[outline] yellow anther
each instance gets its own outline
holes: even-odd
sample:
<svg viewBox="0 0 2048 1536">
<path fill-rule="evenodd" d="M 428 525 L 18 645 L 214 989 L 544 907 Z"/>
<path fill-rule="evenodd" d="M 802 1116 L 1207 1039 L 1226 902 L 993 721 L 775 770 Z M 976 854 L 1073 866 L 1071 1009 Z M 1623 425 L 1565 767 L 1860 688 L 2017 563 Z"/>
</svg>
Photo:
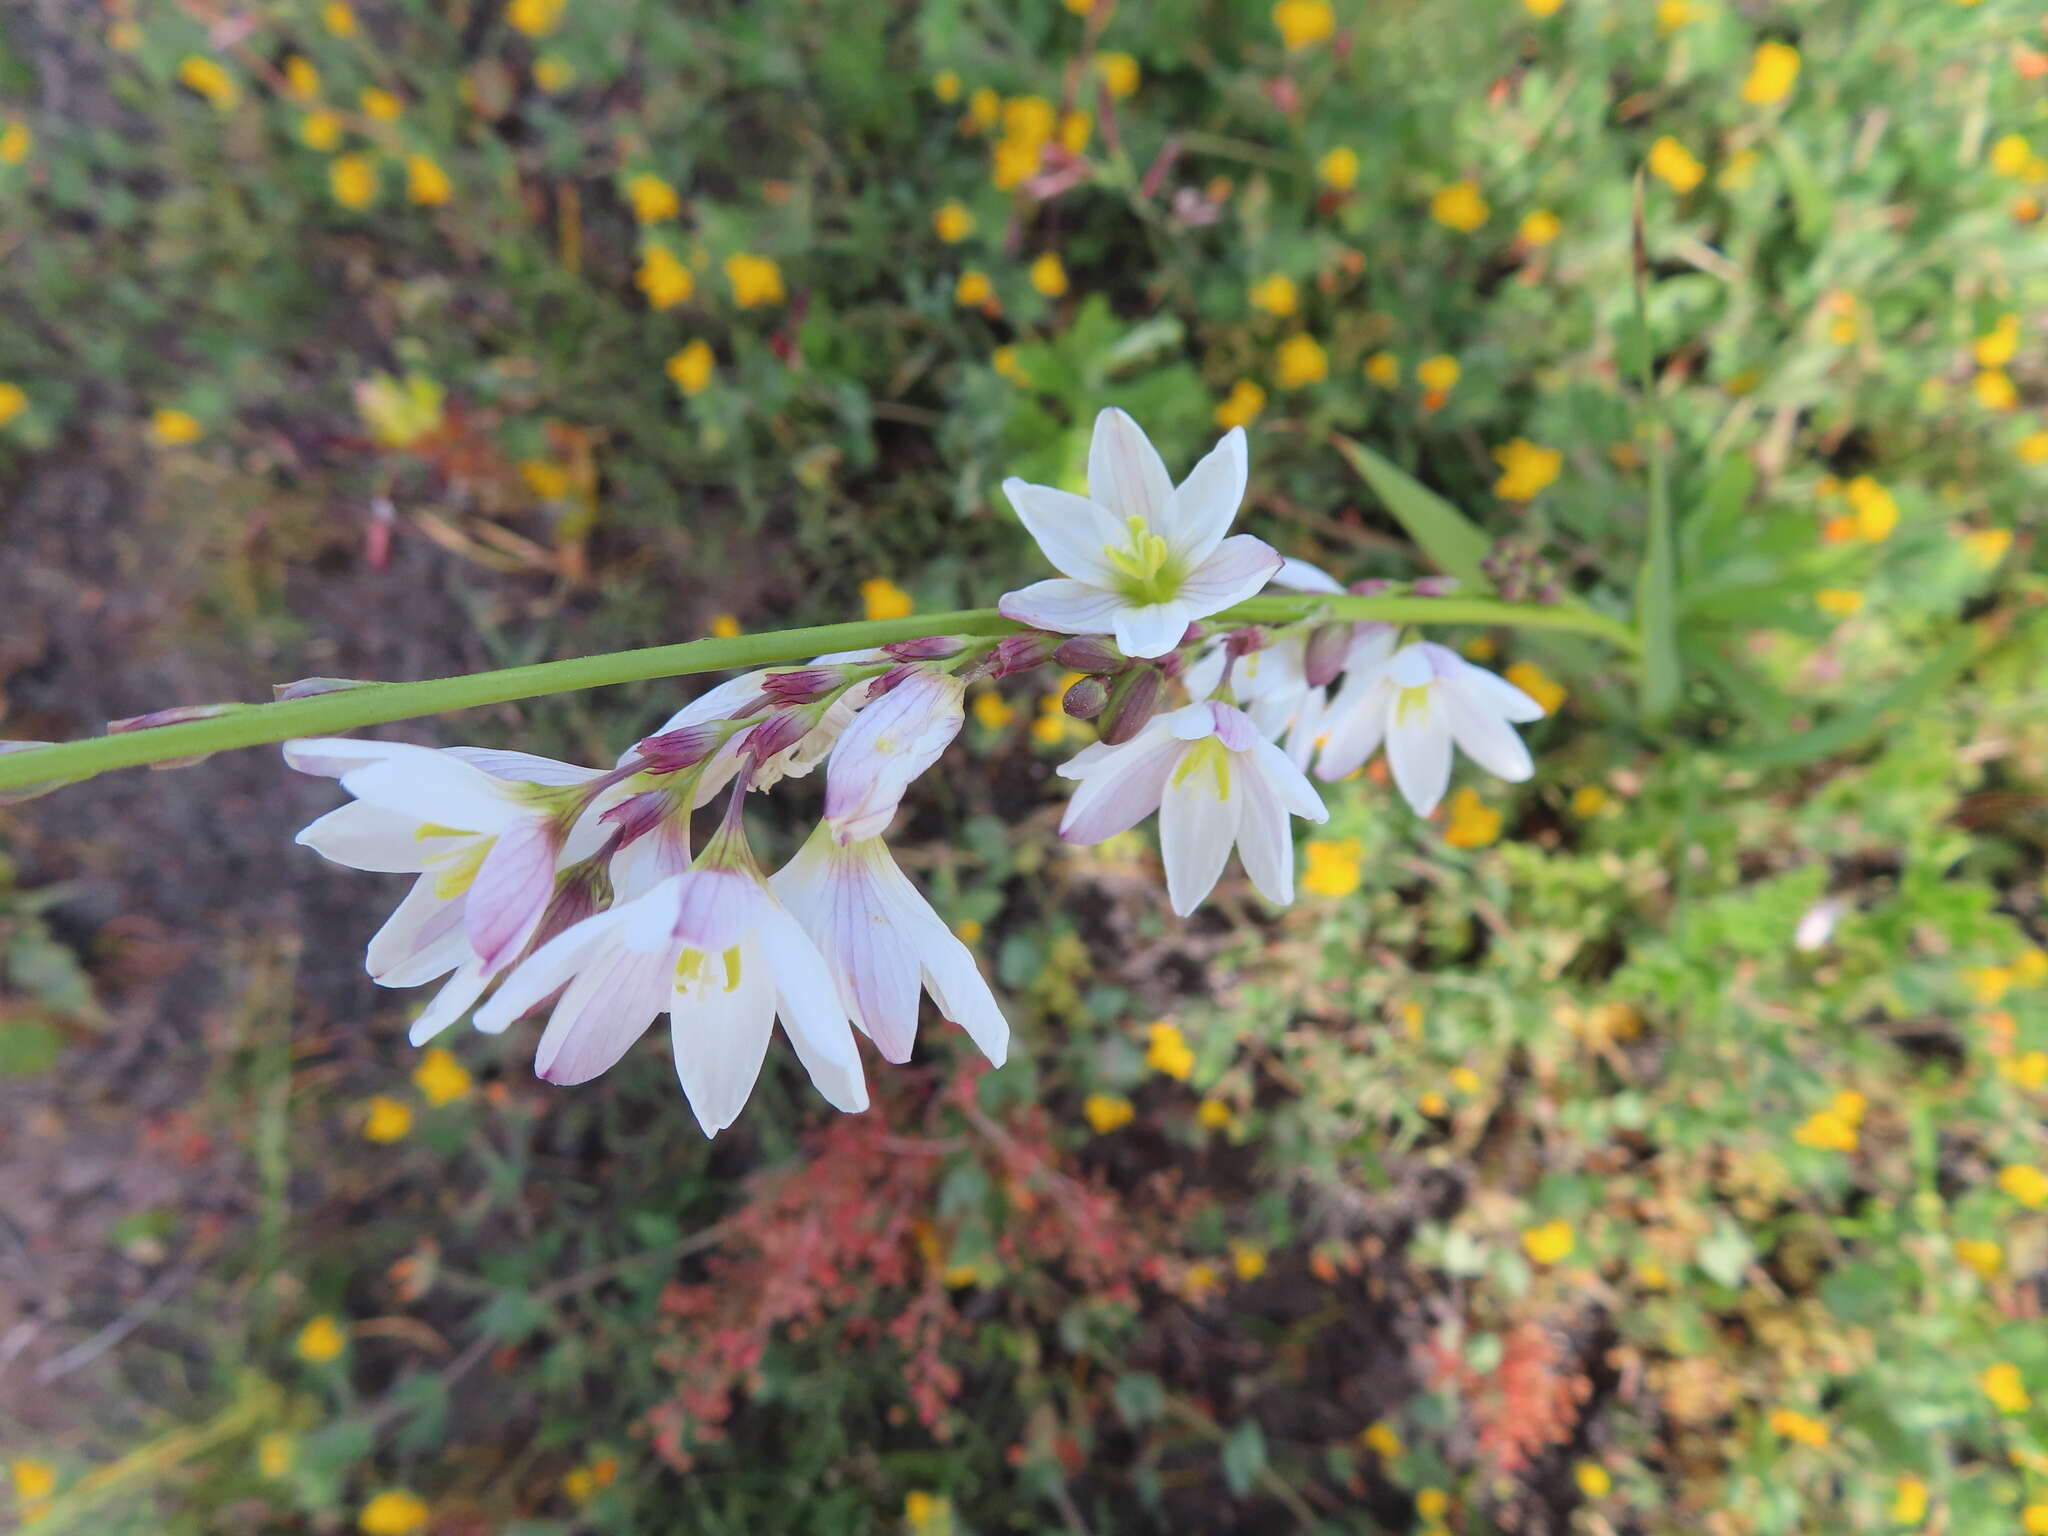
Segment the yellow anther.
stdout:
<svg viewBox="0 0 2048 1536">
<path fill-rule="evenodd" d="M 706 956 L 702 951 L 691 949 L 684 949 L 679 956 L 676 968 L 676 984 L 679 989 L 687 988 L 701 974 Z"/>
<path fill-rule="evenodd" d="M 1134 515 L 1127 519 L 1128 543 L 1122 547 L 1106 545 L 1103 552 L 1105 557 L 1127 580 L 1133 595 L 1148 601 L 1159 601 L 1170 595 L 1175 582 L 1161 579 L 1171 562 L 1171 553 L 1166 540 L 1152 531 L 1144 518 Z"/>
<path fill-rule="evenodd" d="M 435 897 L 444 900 L 451 900 L 465 894 L 473 884 L 484 861 L 495 841 L 491 839 L 477 839 L 453 854 L 449 862 L 437 875 L 433 890 Z"/>
<path fill-rule="evenodd" d="M 1426 684 L 1402 688 L 1396 700 L 1395 719 L 1406 722 L 1413 714 L 1427 712 L 1430 685 Z"/>
<path fill-rule="evenodd" d="M 421 840 L 432 838 L 463 836 L 475 836 L 473 831 L 455 828 L 438 823 L 423 823 L 416 829 L 415 838 Z"/>
<path fill-rule="evenodd" d="M 1197 743 L 1186 752 L 1174 772 L 1172 782 L 1177 786 L 1206 768 L 1213 771 L 1215 791 L 1219 800 L 1228 800 L 1231 790 L 1231 754 L 1218 737 L 1210 736 Z"/>
<path fill-rule="evenodd" d="M 741 950 L 736 946 L 726 950 L 722 956 L 725 973 L 725 991 L 730 992 L 736 990 L 741 981 Z"/>
</svg>

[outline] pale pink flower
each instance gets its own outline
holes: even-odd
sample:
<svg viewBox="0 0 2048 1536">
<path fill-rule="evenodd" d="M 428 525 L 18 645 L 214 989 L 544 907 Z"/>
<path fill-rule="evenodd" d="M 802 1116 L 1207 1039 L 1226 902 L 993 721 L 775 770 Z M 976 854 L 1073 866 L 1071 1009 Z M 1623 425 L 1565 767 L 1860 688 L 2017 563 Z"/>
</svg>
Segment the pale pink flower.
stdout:
<svg viewBox="0 0 2048 1536">
<path fill-rule="evenodd" d="M 956 675 L 928 667 L 910 667 L 901 681 L 858 714 L 839 737 L 832 752 L 825 802 L 826 821 L 841 844 L 877 837 L 887 829 L 909 784 L 928 770 L 962 729 L 964 684 Z"/>
</svg>

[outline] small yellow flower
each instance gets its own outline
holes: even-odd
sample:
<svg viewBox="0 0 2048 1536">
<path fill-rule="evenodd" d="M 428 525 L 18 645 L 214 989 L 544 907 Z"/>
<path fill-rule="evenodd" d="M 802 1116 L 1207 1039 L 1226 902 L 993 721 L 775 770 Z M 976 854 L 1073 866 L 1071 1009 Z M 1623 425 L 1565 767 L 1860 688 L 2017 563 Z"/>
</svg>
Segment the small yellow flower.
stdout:
<svg viewBox="0 0 2048 1536">
<path fill-rule="evenodd" d="M 1699 10 L 1693 0 L 1659 0 L 1656 12 L 1657 25 L 1660 35 L 1667 36 L 1698 20 Z"/>
<path fill-rule="evenodd" d="M 35 1458 L 19 1458 L 10 1464 L 10 1475 L 17 1500 L 23 1504 L 32 1504 L 49 1498 L 56 1488 L 58 1479 L 57 1469 L 51 1463 Z"/>
<path fill-rule="evenodd" d="M 1376 385 L 1390 389 L 1398 385 L 1401 375 L 1401 363 L 1399 358 L 1389 351 L 1381 350 L 1370 355 L 1364 362 L 1363 369 L 1365 376 Z"/>
<path fill-rule="evenodd" d="M 544 54 L 535 60 L 533 67 L 533 78 L 537 88 L 546 94 L 557 94 L 567 89 L 575 82 L 575 72 L 573 66 L 559 54 Z"/>
<path fill-rule="evenodd" d="M 1780 1407 L 1772 1410 L 1768 1420 L 1770 1428 L 1782 1438 L 1816 1449 L 1827 1446 L 1831 1433 L 1825 1422 L 1793 1409 Z"/>
<path fill-rule="evenodd" d="M 1800 1145 L 1811 1149 L 1852 1153 L 1858 1149 L 1860 1134 L 1856 1125 L 1833 1110 L 1820 1110 L 1809 1117 L 1794 1131 L 1794 1140 Z"/>
<path fill-rule="evenodd" d="M 204 430 L 200 422 L 188 412 L 173 408 L 160 408 L 152 414 L 150 429 L 152 439 L 160 447 L 172 447 L 188 445 L 199 440 L 203 435 Z"/>
<path fill-rule="evenodd" d="M 1434 1090 L 1428 1090 L 1421 1094 L 1416 1101 L 1418 1110 L 1423 1114 L 1432 1118 L 1440 1118 L 1448 1113 L 1449 1105 L 1443 1094 Z"/>
<path fill-rule="evenodd" d="M 1264 389 L 1253 380 L 1242 378 L 1234 383 L 1228 396 L 1215 409 L 1212 416 L 1218 427 L 1226 430 L 1247 425 L 1257 417 L 1265 406 L 1267 399 Z"/>
<path fill-rule="evenodd" d="M 1562 220 L 1558 215 L 1548 209 L 1537 209 L 1525 215 L 1518 228 L 1518 236 L 1524 244 L 1534 247 L 1542 247 L 1554 242 L 1562 232 Z"/>
<path fill-rule="evenodd" d="M 260 1437 L 257 1447 L 257 1462 L 259 1475 L 273 1481 L 284 1479 L 290 1472 L 296 1459 L 296 1445 L 292 1435 L 279 1431 L 272 1431 Z"/>
<path fill-rule="evenodd" d="M 404 112 L 404 101 L 392 92 L 376 87 L 362 89 L 358 99 L 363 114 L 375 121 L 388 123 L 397 121 Z"/>
<path fill-rule="evenodd" d="M 2012 410 L 2018 403 L 2017 390 L 2009 375 L 2003 369 L 1986 369 L 1976 374 L 1973 383 L 1973 391 L 1980 404 L 1991 410 L 2002 412 Z"/>
<path fill-rule="evenodd" d="M 331 35 L 344 38 L 354 36 L 357 30 L 357 21 L 353 8 L 342 0 L 326 0 L 321 9 L 322 24 Z"/>
<path fill-rule="evenodd" d="M 2025 987 L 2039 986 L 2048 981 L 2048 951 L 2037 947 L 2030 947 L 2017 957 L 2010 968 L 2016 984 Z M 2005 530 L 1990 530 L 1990 532 L 2007 533 L 2008 544 L 2011 535 Z M 2004 545 L 1999 548 L 2002 555 Z"/>
<path fill-rule="evenodd" d="M 1524 7 L 1530 15 L 1539 18 L 1547 18 L 1554 15 L 1562 8 L 1563 0 L 1524 0 Z"/>
<path fill-rule="evenodd" d="M 310 101 L 318 95 L 320 90 L 320 77 L 314 65 L 302 55 L 291 55 L 285 61 L 283 67 L 286 94 L 295 100 L 303 102 Z"/>
<path fill-rule="evenodd" d="M 864 580 L 859 586 L 866 618 L 870 621 L 905 618 L 914 612 L 914 600 L 908 592 L 887 578 L 875 577 Z"/>
<path fill-rule="evenodd" d="M 376 164 L 360 153 L 347 153 L 337 157 L 329 165 L 330 189 L 335 200 L 345 208 L 358 211 L 368 208 L 376 199 L 379 188 L 379 176 Z"/>
<path fill-rule="evenodd" d="M 974 216 L 965 206 L 956 200 L 948 200 L 937 209 L 933 217 L 933 227 L 939 239 L 948 244 L 958 243 L 972 234 L 976 226 Z"/>
<path fill-rule="evenodd" d="M 19 119 L 8 119 L 0 132 L 0 162 L 9 165 L 18 165 L 24 162 L 32 151 L 34 138 L 32 130 Z"/>
<path fill-rule="evenodd" d="M 0 428 L 4 428 L 26 410 L 29 403 L 27 394 L 21 387 L 11 382 L 0 382 Z"/>
<path fill-rule="evenodd" d="M 963 943 L 971 946 L 979 943 L 984 933 L 984 926 L 981 921 L 971 918 L 964 918 L 952 925 L 952 931 Z"/>
<path fill-rule="evenodd" d="M 1274 375 L 1281 388 L 1294 389 L 1323 381 L 1328 375 L 1328 361 L 1326 351 L 1315 338 L 1305 333 L 1299 333 L 1284 340 L 1276 350 L 1274 357 Z"/>
<path fill-rule="evenodd" d="M 1434 1522 L 1441 1521 L 1449 1510 L 1450 1502 L 1448 1493 L 1440 1487 L 1428 1486 L 1417 1491 L 1414 1502 L 1417 1515 L 1426 1521 Z"/>
<path fill-rule="evenodd" d="M 1760 43 L 1753 54 L 1751 71 L 1742 88 L 1743 100 L 1752 105 L 1769 105 L 1782 101 L 1790 92 L 1800 72 L 1801 57 L 1796 47 L 1774 40 Z"/>
<path fill-rule="evenodd" d="M 2025 1411 L 2032 1403 L 2019 1368 L 2010 1362 L 1998 1362 L 1985 1369 L 1978 1377 L 1978 1383 L 1983 1393 L 2001 1413 L 2011 1414 Z"/>
<path fill-rule="evenodd" d="M 669 181 L 651 172 L 639 172 L 628 178 L 624 190 L 637 223 L 647 225 L 673 219 L 680 213 L 681 205 L 679 192 Z"/>
<path fill-rule="evenodd" d="M 1995 1241 L 1982 1239 L 1958 1239 L 1952 1247 L 1956 1259 L 1988 1282 L 1998 1279 L 2004 1267 L 2004 1254 L 2001 1245 Z"/>
<path fill-rule="evenodd" d="M 1450 800 L 1444 839 L 1450 846 L 1463 849 L 1476 849 L 1490 845 L 1499 838 L 1503 823 L 1502 812 L 1485 805 L 1475 790 L 1467 786 L 1454 793 Z"/>
<path fill-rule="evenodd" d="M 1576 1244 L 1575 1235 L 1570 1225 L 1561 1218 L 1526 1230 L 1520 1238 L 1525 1252 L 1534 1263 L 1547 1266 L 1554 1265 L 1567 1258 L 1574 1251 Z"/>
<path fill-rule="evenodd" d="M 430 1512 L 427 1505 L 417 1495 L 405 1490 L 386 1490 L 377 1494 L 364 1505 L 358 1516 L 358 1528 L 363 1536 L 413 1536 L 426 1528 Z"/>
<path fill-rule="evenodd" d="M 448 203 L 452 192 L 450 177 L 437 161 L 425 154 L 416 152 L 408 155 L 406 161 L 408 197 L 412 203 L 422 206 L 439 206 Z"/>
<path fill-rule="evenodd" d="M 944 69 L 935 74 L 932 84 L 934 96 L 943 104 L 953 104 L 959 100 L 962 89 L 961 79 L 956 70 Z"/>
<path fill-rule="evenodd" d="M 1399 1458 L 1404 1452 L 1403 1442 L 1395 1430 L 1383 1421 L 1376 1421 L 1361 1432 L 1360 1441 L 1384 1461 L 1391 1461 Z"/>
<path fill-rule="evenodd" d="M 786 296 L 783 279 L 778 265 L 772 258 L 737 252 L 725 260 L 724 269 L 733 294 L 734 301 L 741 309 L 784 303 Z"/>
<path fill-rule="evenodd" d="M 1608 802 L 1608 793 L 1604 786 L 1597 784 L 1586 784 L 1574 791 L 1570 804 L 1573 814 L 1583 819 L 1590 819 L 1598 814 Z"/>
<path fill-rule="evenodd" d="M 1168 1021 L 1156 1021 L 1149 1026 L 1145 1063 L 1151 1069 L 1183 1083 L 1189 1078 L 1195 1064 L 1195 1056 L 1180 1030 Z"/>
<path fill-rule="evenodd" d="M 991 151 L 991 181 L 998 190 L 1010 190 L 1019 186 L 1038 172 L 1043 158 L 1043 142 L 1007 136 L 996 142 Z"/>
<path fill-rule="evenodd" d="M 1066 271 L 1058 255 L 1049 251 L 1037 257 L 1031 264 L 1029 275 L 1033 288 L 1042 295 L 1051 298 L 1060 297 L 1068 291 L 1069 281 Z"/>
<path fill-rule="evenodd" d="M 2032 1050 L 2000 1063 L 2000 1075 L 2029 1091 L 2038 1091 L 2048 1084 L 2048 1051 Z"/>
<path fill-rule="evenodd" d="M 521 462 L 518 467 L 523 481 L 534 494 L 544 500 L 561 500 L 567 496 L 571 487 L 570 474 L 561 466 L 547 459 L 529 459 Z"/>
<path fill-rule="evenodd" d="M 437 1047 L 427 1050 L 412 1075 L 412 1080 L 429 1104 L 436 1107 L 468 1097 L 472 1088 L 471 1075 L 454 1055 L 444 1048 Z"/>
<path fill-rule="evenodd" d="M 1449 1081 L 1458 1092 L 1469 1097 L 1478 1095 L 1483 1087 L 1483 1083 L 1477 1072 L 1469 1067 L 1460 1065 L 1450 1072 Z M 1411 1038 L 1419 1033 L 1411 1028 Z M 1419 1025 L 1419 1013 L 1416 1020 Z"/>
<path fill-rule="evenodd" d="M 568 0 L 509 0 L 506 12 L 508 22 L 518 31 L 530 37 L 541 37 L 550 33 L 558 26 Z"/>
<path fill-rule="evenodd" d="M 1865 595 L 1858 590 L 1842 588 L 1824 588 L 1815 593 L 1815 605 L 1826 615 L 1837 618 L 1853 617 L 1865 607 Z"/>
<path fill-rule="evenodd" d="M 1064 0 L 1065 5 L 1069 12 L 1078 16 L 1086 17 L 1092 14 L 1096 8 L 1099 0 Z"/>
<path fill-rule="evenodd" d="M 1656 140 L 1651 149 L 1647 163 L 1649 171 L 1681 194 L 1690 193 L 1705 177 L 1705 168 L 1682 143 L 1667 135 Z"/>
<path fill-rule="evenodd" d="M 1554 715 L 1567 697 L 1566 690 L 1533 662 L 1522 661 L 1510 666 L 1504 674 L 1506 679 L 1540 705 L 1547 714 Z"/>
<path fill-rule="evenodd" d="M 189 55 L 180 61 L 176 76 L 180 83 L 207 100 L 218 110 L 225 112 L 233 108 L 239 100 L 239 87 L 226 69 L 215 60 L 199 55 Z"/>
<path fill-rule="evenodd" d="M 413 1117 L 411 1107 L 402 1101 L 385 1096 L 377 1096 L 370 1099 L 362 1133 L 366 1139 L 379 1144 L 395 1143 L 405 1138 L 411 1132 Z"/>
<path fill-rule="evenodd" d="M 1032 386 L 1030 374 L 1019 358 L 1017 349 L 1013 344 L 997 347 L 991 354 L 990 365 L 997 374 L 1017 386 L 1027 388 Z"/>
<path fill-rule="evenodd" d="M 1899 1478 L 1895 1485 L 1895 1495 L 1890 1517 L 1899 1524 L 1914 1525 L 1925 1519 L 1929 1505 L 1929 1492 L 1927 1484 L 1918 1477 L 1907 1475 Z"/>
<path fill-rule="evenodd" d="M 742 633 L 742 627 L 738 618 L 729 612 L 722 612 L 713 616 L 710 625 L 710 634 L 715 638 L 727 639 L 735 637 Z"/>
<path fill-rule="evenodd" d="M 1898 523 L 1899 511 L 1896 501 L 1889 491 L 1869 476 L 1859 475 L 1850 480 L 1843 488 L 1844 494 L 1853 510 L 1856 535 L 1869 542 L 1880 542 L 1889 537 Z"/>
<path fill-rule="evenodd" d="M 1252 286 L 1249 293 L 1250 303 L 1256 308 L 1276 317 L 1292 316 L 1298 306 L 1298 290 L 1293 280 L 1281 274 L 1272 274 Z"/>
<path fill-rule="evenodd" d="M 298 135 L 307 147 L 323 153 L 335 148 L 342 136 L 342 123 L 337 115 L 324 109 L 317 109 L 306 114 L 301 121 Z"/>
<path fill-rule="evenodd" d="M 1298 51 L 1328 39 L 1335 32 L 1335 13 L 1328 0 L 1278 0 L 1272 11 L 1272 18 L 1287 51 Z"/>
<path fill-rule="evenodd" d="M 2003 560 L 2011 545 L 2014 536 L 2009 528 L 1989 528 L 1967 532 L 1962 540 L 1965 551 L 1973 562 L 1987 570 L 1996 566 Z"/>
<path fill-rule="evenodd" d="M 1431 215 L 1438 223 L 1459 232 L 1470 233 L 1481 227 L 1490 215 L 1490 208 L 1476 184 L 1467 179 L 1441 187 L 1432 198 Z"/>
<path fill-rule="evenodd" d="M 1562 456 L 1560 451 L 1518 437 L 1491 452 L 1503 471 L 1494 488 L 1495 494 L 1507 500 L 1521 502 L 1532 500 L 1557 479 L 1561 470 Z"/>
<path fill-rule="evenodd" d="M 1583 1495 L 1591 1500 L 1605 1497 L 1612 1490 L 1612 1478 L 1606 1468 L 1598 1463 L 1588 1460 L 1582 1460 L 1575 1466 L 1574 1473 L 1575 1480 Z"/>
<path fill-rule="evenodd" d="M 1092 135 L 1093 121 L 1091 114 L 1078 110 L 1071 110 L 1062 114 L 1059 123 L 1058 138 L 1061 145 L 1068 153 L 1077 156 L 1084 153 Z"/>
<path fill-rule="evenodd" d="M 1196 1110 L 1196 1121 L 1203 1129 L 1216 1130 L 1227 1129 L 1235 1119 L 1234 1113 L 1229 1104 L 1221 1100 L 1211 1098 L 1203 1100 Z"/>
<path fill-rule="evenodd" d="M 635 281 L 652 309 L 665 310 L 685 302 L 694 295 L 695 276 L 676 254 L 664 245 L 654 243 L 646 246 Z"/>
<path fill-rule="evenodd" d="M 1362 877 L 1362 846 L 1357 839 L 1326 840 L 1309 838 L 1305 847 L 1306 866 L 1302 880 L 1303 888 L 1311 894 L 1332 899 L 1348 896 L 1359 887 Z"/>
<path fill-rule="evenodd" d="M 975 694 L 970 709 L 977 723 L 986 729 L 993 731 L 1002 730 L 1014 721 L 1017 711 L 1000 693 L 990 690 Z"/>
<path fill-rule="evenodd" d="M 1417 366 L 1417 381 L 1432 395 L 1447 396 L 1460 380 L 1462 370 L 1457 360 L 1449 355 L 1439 354 L 1426 359 Z"/>
<path fill-rule="evenodd" d="M 682 394 L 688 397 L 697 395 L 709 386 L 715 370 L 715 359 L 711 346 L 702 338 L 695 338 L 671 355 L 665 362 L 664 371 Z"/>
<path fill-rule="evenodd" d="M 985 132 L 996 125 L 1001 115 L 1001 98 L 992 88 L 982 87 L 974 91 L 969 98 L 967 119 L 976 130 Z"/>
<path fill-rule="evenodd" d="M 2048 1175 L 2037 1166 L 2022 1164 L 2009 1164 L 2002 1169 L 1998 1178 L 1999 1188 L 2006 1194 L 2030 1209 L 2040 1209 L 2048 1204 Z"/>
<path fill-rule="evenodd" d="M 1024 143 L 1042 145 L 1051 140 L 1057 127 L 1058 111 L 1049 99 L 1035 95 L 1024 95 L 1006 100 L 1002 107 L 1002 120 L 1005 137 Z"/>
<path fill-rule="evenodd" d="M 2015 133 L 2006 135 L 1994 142 L 1989 151 L 1989 162 L 1994 171 L 2001 175 L 2018 178 L 2024 174 L 2033 157 L 2031 145 L 2023 135 Z"/>
<path fill-rule="evenodd" d="M 346 1335 L 333 1317 L 327 1314 L 320 1314 L 309 1320 L 300 1331 L 295 1340 L 294 1351 L 302 1359 L 315 1364 L 330 1363 L 342 1353 L 346 1345 Z"/>
<path fill-rule="evenodd" d="M 1221 1286 L 1221 1276 L 1216 1266 L 1206 1262 L 1199 1262 L 1190 1266 L 1182 1276 L 1180 1288 L 1183 1296 L 1191 1302 L 1200 1303 L 1217 1292 Z"/>
<path fill-rule="evenodd" d="M 1246 1242 L 1234 1240 L 1230 1245 L 1230 1253 L 1234 1272 L 1240 1281 L 1249 1282 L 1257 1279 L 1266 1271 L 1268 1259 L 1264 1250 Z"/>
<path fill-rule="evenodd" d="M 1097 1093 L 1088 1095 L 1083 1104 L 1083 1114 L 1097 1135 L 1106 1135 L 1129 1123 L 1135 1117 L 1135 1109 L 1130 1100 L 1122 1095 Z"/>
<path fill-rule="evenodd" d="M 1360 168 L 1360 159 L 1356 151 L 1346 146 L 1338 146 L 1327 151 L 1317 162 L 1317 177 L 1321 184 L 1333 190 L 1347 190 L 1355 184 Z"/>
<path fill-rule="evenodd" d="M 1141 81 L 1141 72 L 1139 62 L 1128 52 L 1106 51 L 1095 55 L 1094 67 L 1110 96 L 1117 100 L 1125 99 L 1136 93 Z"/>
<path fill-rule="evenodd" d="M 2002 315 L 1990 331 L 1978 337 L 1973 344 L 1973 352 L 1978 366 L 1988 369 L 2005 368 L 2016 355 L 2021 335 L 2020 321 L 2015 314 Z"/>
<path fill-rule="evenodd" d="M 2015 980 L 2013 973 L 2004 967 L 1979 967 L 1966 969 L 1961 974 L 1961 979 L 1975 1002 L 1985 1006 L 1994 1005 L 2003 999 Z"/>
<path fill-rule="evenodd" d="M 2034 1502 L 2023 1506 L 2021 1513 L 2023 1530 L 2026 1536 L 2048 1536 L 2048 1502 Z"/>
<path fill-rule="evenodd" d="M 904 1520 L 908 1530 L 908 1536 L 951 1536 L 953 1529 L 952 1511 L 949 1499 L 921 1490 L 914 1490 L 906 1496 L 904 1507 Z"/>
</svg>

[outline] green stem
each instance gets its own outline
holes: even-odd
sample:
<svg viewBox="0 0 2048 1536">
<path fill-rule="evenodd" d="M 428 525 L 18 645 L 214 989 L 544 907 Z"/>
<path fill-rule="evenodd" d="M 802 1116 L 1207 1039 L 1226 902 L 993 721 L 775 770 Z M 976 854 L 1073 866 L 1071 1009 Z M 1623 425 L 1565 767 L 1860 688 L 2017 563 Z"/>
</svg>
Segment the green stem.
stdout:
<svg viewBox="0 0 2048 1536">
<path fill-rule="evenodd" d="M 373 725 L 627 682 L 804 661 L 826 652 L 854 650 L 936 635 L 1000 636 L 1022 629 L 990 608 L 686 642 L 411 683 L 373 683 L 301 699 L 237 708 L 215 717 L 0 755 L 0 792 L 74 782 L 114 769 L 173 761 L 296 738 L 337 734 Z M 1628 652 L 1637 649 L 1632 631 L 1608 617 L 1575 609 L 1534 607 L 1483 599 L 1293 595 L 1257 597 L 1215 617 L 1222 624 L 1281 623 L 1314 617 L 1411 623 L 1497 625 L 1572 630 L 1596 635 Z"/>
<path fill-rule="evenodd" d="M 1645 176 L 1639 169 L 1635 178 L 1633 217 L 1633 345 L 1639 387 L 1638 436 L 1645 443 L 1648 465 L 1647 496 L 1647 543 L 1637 585 L 1637 620 L 1643 664 L 1640 676 L 1640 713 L 1645 724 L 1654 726 L 1662 722 L 1678 704 L 1682 681 L 1677 636 L 1676 553 L 1665 452 L 1665 432 L 1655 370 L 1655 349 L 1647 314 L 1649 268 L 1644 221 Z"/>
</svg>

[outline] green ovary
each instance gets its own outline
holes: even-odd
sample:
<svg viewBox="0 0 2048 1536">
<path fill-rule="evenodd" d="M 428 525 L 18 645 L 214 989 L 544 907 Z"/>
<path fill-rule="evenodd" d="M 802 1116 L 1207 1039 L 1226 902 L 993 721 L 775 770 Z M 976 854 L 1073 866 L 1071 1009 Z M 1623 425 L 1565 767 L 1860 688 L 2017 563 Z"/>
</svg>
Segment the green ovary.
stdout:
<svg viewBox="0 0 2048 1536">
<path fill-rule="evenodd" d="M 1122 577 L 1118 591 L 1133 603 L 1148 605 L 1169 600 L 1178 592 L 1186 573 L 1183 563 L 1173 556 L 1165 539 L 1152 531 L 1144 518 L 1132 515 L 1127 521 L 1129 541 L 1125 547 L 1104 545 L 1103 555 Z"/>
</svg>

